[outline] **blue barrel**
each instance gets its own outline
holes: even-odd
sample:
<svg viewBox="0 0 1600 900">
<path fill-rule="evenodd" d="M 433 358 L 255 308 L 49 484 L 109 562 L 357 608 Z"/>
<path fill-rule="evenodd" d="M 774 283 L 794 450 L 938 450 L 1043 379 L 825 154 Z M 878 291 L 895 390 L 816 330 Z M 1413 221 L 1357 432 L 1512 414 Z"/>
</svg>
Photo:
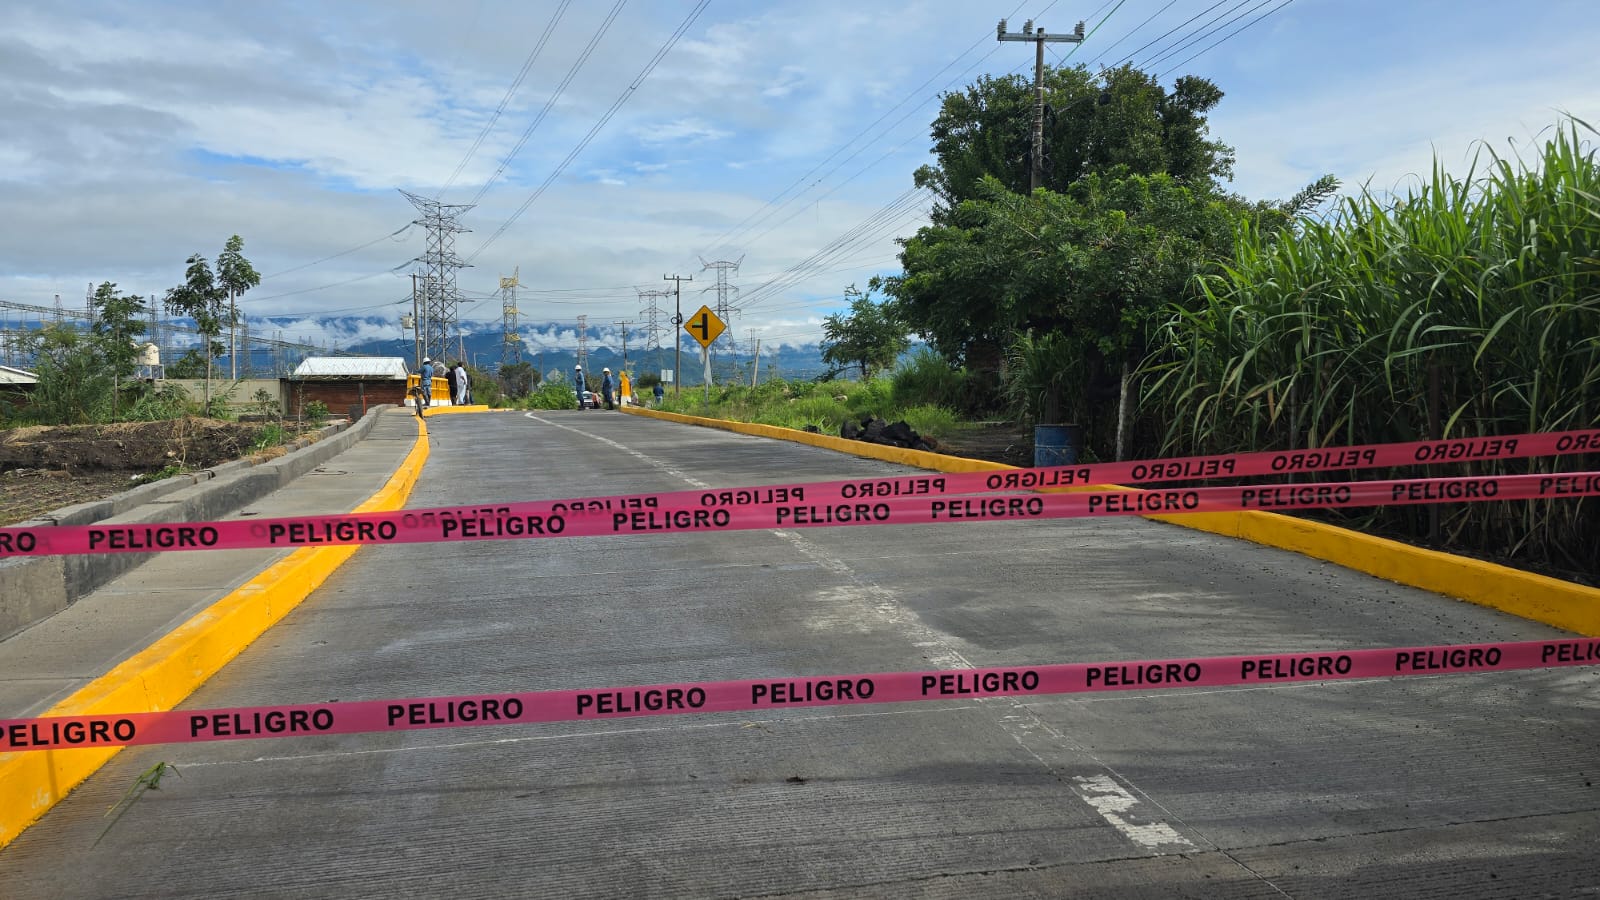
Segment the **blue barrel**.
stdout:
<svg viewBox="0 0 1600 900">
<path fill-rule="evenodd" d="M 1082 427 L 1077 425 L 1049 425 L 1041 424 L 1035 426 L 1034 449 L 1034 467 L 1046 467 L 1072 465 L 1078 465 L 1082 443 Z"/>
</svg>

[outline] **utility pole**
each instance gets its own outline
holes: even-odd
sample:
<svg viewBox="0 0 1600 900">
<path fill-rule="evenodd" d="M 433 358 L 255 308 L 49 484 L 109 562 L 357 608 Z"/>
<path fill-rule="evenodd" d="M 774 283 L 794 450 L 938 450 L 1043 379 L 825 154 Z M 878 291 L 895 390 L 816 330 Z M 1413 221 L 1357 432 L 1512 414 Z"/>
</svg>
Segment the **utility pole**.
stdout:
<svg viewBox="0 0 1600 900">
<path fill-rule="evenodd" d="M 411 277 L 413 285 L 412 300 L 413 298 L 412 329 L 414 333 L 414 366 L 419 373 L 421 368 L 422 325 L 418 315 L 418 303 L 417 274 L 413 273 Z"/>
<path fill-rule="evenodd" d="M 1080 21 L 1071 35 L 1047 35 L 1042 27 L 1035 31 L 1031 19 L 1026 21 L 1021 33 L 1008 33 L 1006 19 L 1000 19 L 997 28 L 997 41 L 1030 41 L 1036 43 L 1035 87 L 1035 101 L 1030 168 L 1030 193 L 1039 188 L 1043 173 L 1044 88 L 1043 84 L 1044 46 L 1046 42 L 1060 42 L 1081 43 L 1084 39 L 1084 23 Z"/>
<path fill-rule="evenodd" d="M 683 319 L 681 312 L 681 282 L 686 281 L 692 282 L 692 276 L 675 275 L 663 275 L 663 280 L 671 280 L 675 282 L 675 314 L 672 321 L 674 326 L 675 340 L 674 397 L 677 397 L 681 389 L 681 343 Z"/>
<path fill-rule="evenodd" d="M 577 366 L 584 367 L 587 377 L 587 315 L 578 315 L 577 320 Z"/>
<path fill-rule="evenodd" d="M 758 385 L 759 373 L 759 365 L 760 339 L 756 337 L 753 356 L 752 385 L 752 390 Z"/>
<path fill-rule="evenodd" d="M 627 335 L 628 337 L 627 325 L 632 324 L 631 320 L 619 320 L 612 323 L 621 327 L 622 331 L 622 358 L 621 371 L 627 371 Z"/>
</svg>

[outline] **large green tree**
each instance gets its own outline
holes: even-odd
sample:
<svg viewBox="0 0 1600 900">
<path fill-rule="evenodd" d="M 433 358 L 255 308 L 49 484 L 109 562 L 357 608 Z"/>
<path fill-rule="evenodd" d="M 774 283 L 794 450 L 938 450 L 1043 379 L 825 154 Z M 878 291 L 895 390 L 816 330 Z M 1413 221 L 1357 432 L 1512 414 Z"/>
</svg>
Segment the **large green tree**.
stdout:
<svg viewBox="0 0 1600 900">
<path fill-rule="evenodd" d="M 855 366 L 860 369 L 863 381 L 870 380 L 874 373 L 892 366 L 897 357 L 909 347 L 908 328 L 896 318 L 892 304 L 874 301 L 871 295 L 880 283 L 874 278 L 865 294 L 852 286 L 845 291 L 845 296 L 850 299 L 850 312 L 846 314 L 829 314 L 823 322 L 822 358 L 827 363 L 841 367 Z"/>
<path fill-rule="evenodd" d="M 228 239 L 216 262 L 216 279 L 219 287 L 227 291 L 228 305 L 229 353 L 231 374 L 234 379 L 238 379 L 238 355 L 242 348 L 238 345 L 237 330 L 240 319 L 237 310 L 237 299 L 252 287 L 259 285 L 261 277 L 242 253 L 243 241 L 236 233 Z"/>
<path fill-rule="evenodd" d="M 221 331 L 226 313 L 223 304 L 228 298 L 227 289 L 218 283 L 208 260 L 198 252 L 187 259 L 186 282 L 168 290 L 165 296 L 165 305 L 169 313 L 186 316 L 193 320 L 202 338 L 202 350 L 206 360 L 204 395 L 204 409 L 210 410 L 210 382 L 214 358 L 226 349 L 215 340 Z"/>
<path fill-rule="evenodd" d="M 903 320 L 943 355 L 977 372 L 998 370 L 1005 348 L 1018 334 L 1035 325 L 997 301 L 997 292 L 1013 278 L 1021 261 L 994 244 L 993 201 L 1003 193 L 1028 193 L 1032 111 L 1031 86 L 1019 76 L 983 77 L 963 91 L 946 94 L 931 131 L 936 162 L 915 172 L 915 182 L 938 196 L 930 225 L 902 242 L 902 275 L 884 283 Z M 1044 82 L 1050 111 L 1045 127 L 1045 191 L 1062 194 L 1089 176 L 1120 178 L 1163 174 L 1190 191 L 1210 195 L 1232 173 L 1232 148 L 1210 139 L 1206 115 L 1222 100 L 1222 91 L 1204 78 L 1179 78 L 1169 92 L 1145 72 L 1125 66 L 1094 74 L 1081 67 L 1046 68 Z"/>
<path fill-rule="evenodd" d="M 118 418 L 120 410 L 120 393 L 136 371 L 142 343 L 135 339 L 146 332 L 145 315 L 148 309 L 142 296 L 122 294 L 113 282 L 103 282 L 90 300 L 95 315 L 91 330 L 95 337 L 94 343 L 102 362 L 110 371 L 113 383 L 112 398 L 112 418 Z"/>
<path fill-rule="evenodd" d="M 1151 76 L 1128 65 L 1091 74 L 1084 66 L 1045 68 L 1044 81 L 1047 109 L 1044 137 L 1044 188 L 1059 191 L 1089 173 L 1169 174 L 1185 184 L 1213 187 L 1232 175 L 1233 149 L 1208 137 L 1207 115 L 1224 96 L 1213 82 L 1189 75 L 1178 79 L 1169 92 Z M 936 162 L 916 170 L 915 184 L 931 189 L 941 200 L 933 215 L 936 224 L 945 224 L 963 200 L 976 198 L 983 178 L 993 177 L 1011 192 L 1026 193 L 1029 189 L 1034 98 L 1031 84 L 1016 74 L 997 78 L 984 76 L 963 91 L 943 94 L 940 112 L 930 128 Z"/>
</svg>

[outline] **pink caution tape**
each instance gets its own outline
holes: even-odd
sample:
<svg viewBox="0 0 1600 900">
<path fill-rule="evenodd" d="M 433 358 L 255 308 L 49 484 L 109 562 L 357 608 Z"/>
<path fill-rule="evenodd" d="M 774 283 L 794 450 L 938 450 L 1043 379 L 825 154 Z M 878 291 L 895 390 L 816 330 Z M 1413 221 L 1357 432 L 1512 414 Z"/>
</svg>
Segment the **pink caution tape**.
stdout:
<svg viewBox="0 0 1600 900">
<path fill-rule="evenodd" d="M 941 477 L 921 476 L 909 480 L 929 483 L 927 491 L 898 495 L 873 495 L 835 502 L 814 502 L 806 485 L 570 501 L 545 501 L 474 508 L 442 508 L 356 515 L 219 521 L 183 524 L 98 525 L 0 529 L 0 557 L 19 556 L 465 541 L 903 524 L 927 524 L 1264 510 L 1332 509 L 1415 504 L 1573 498 L 1600 495 L 1600 473 L 1499 476 L 1047 494 L 947 495 L 933 492 Z"/>
<path fill-rule="evenodd" d="M 788 708 L 959 699 L 990 696 L 1030 696 L 1485 672 L 1600 665 L 1600 639 L 1563 640 L 1094 663 L 679 683 L 582 690 L 569 690 L 5 720 L 0 720 L 0 751 L 26 751 L 382 732 L 698 713 L 769 711 Z"/>
</svg>

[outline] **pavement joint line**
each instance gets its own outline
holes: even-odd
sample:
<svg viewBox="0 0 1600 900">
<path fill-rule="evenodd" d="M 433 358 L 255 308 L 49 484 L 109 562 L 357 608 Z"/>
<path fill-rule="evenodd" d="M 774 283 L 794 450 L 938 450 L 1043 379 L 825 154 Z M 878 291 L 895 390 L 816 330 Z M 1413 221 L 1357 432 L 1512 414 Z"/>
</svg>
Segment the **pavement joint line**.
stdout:
<svg viewBox="0 0 1600 900">
<path fill-rule="evenodd" d="M 359 548 L 355 545 L 301 549 L 277 560 L 156 641 L 53 705 L 42 716 L 84 715 L 105 712 L 156 711 L 172 709 L 303 601 Z M 0 849 L 4 848 L 124 748 L 116 747 L 32 753 L 0 753 Z M 355 512 L 385 511 L 403 506 L 429 454 L 426 424 L 419 422 L 412 450 L 380 489 L 357 507 Z"/>
<path fill-rule="evenodd" d="M 789 543 L 796 551 L 849 582 L 879 601 L 871 608 L 892 627 L 909 633 L 918 647 L 936 650 L 928 659 L 937 669 L 975 668 L 972 662 L 957 650 L 939 633 L 925 624 L 914 610 L 907 608 L 892 592 L 858 573 L 846 562 L 794 531 L 776 529 L 769 532 Z M 1006 704 L 1019 711 L 1030 721 L 1020 726 L 1007 715 L 997 720 L 998 726 L 1064 786 L 1131 842 L 1153 850 L 1158 846 L 1194 847 L 1161 820 L 1135 826 L 1119 815 L 1125 808 L 1113 812 L 1107 803 L 1095 801 L 1082 786 L 1076 788 L 1026 742 L 1027 732 L 1039 728 L 1054 737 L 1059 745 L 1087 757 L 1112 777 L 1139 791 L 1126 778 L 1046 724 L 1023 703 L 1013 698 L 995 698 L 995 704 Z M 527 418 L 587 437 L 634 456 L 702 490 L 712 487 L 617 442 L 576 428 L 558 424 L 529 413 Z M 1171 812 L 1141 790 L 1140 795 L 1153 806 L 1171 817 Z M 1153 845 L 1146 835 L 1171 833 L 1175 841 L 1160 837 Z M 889 459 L 904 465 L 915 464 Z"/>
<path fill-rule="evenodd" d="M 1285 550 L 1405 586 L 1414 587 L 1590 637 L 1600 636 L 1600 589 L 1458 555 L 1435 551 L 1303 518 L 1255 510 L 1242 511 L 1180 515 L 1150 514 L 1142 518 Z M 1013 470 L 1018 467 L 929 452 L 901 449 L 779 427 L 627 407 L 626 414 L 799 443 L 933 471 L 956 472 Z M 1063 489 L 1070 492 L 1133 488 L 1115 485 L 1088 485 Z"/>
</svg>

